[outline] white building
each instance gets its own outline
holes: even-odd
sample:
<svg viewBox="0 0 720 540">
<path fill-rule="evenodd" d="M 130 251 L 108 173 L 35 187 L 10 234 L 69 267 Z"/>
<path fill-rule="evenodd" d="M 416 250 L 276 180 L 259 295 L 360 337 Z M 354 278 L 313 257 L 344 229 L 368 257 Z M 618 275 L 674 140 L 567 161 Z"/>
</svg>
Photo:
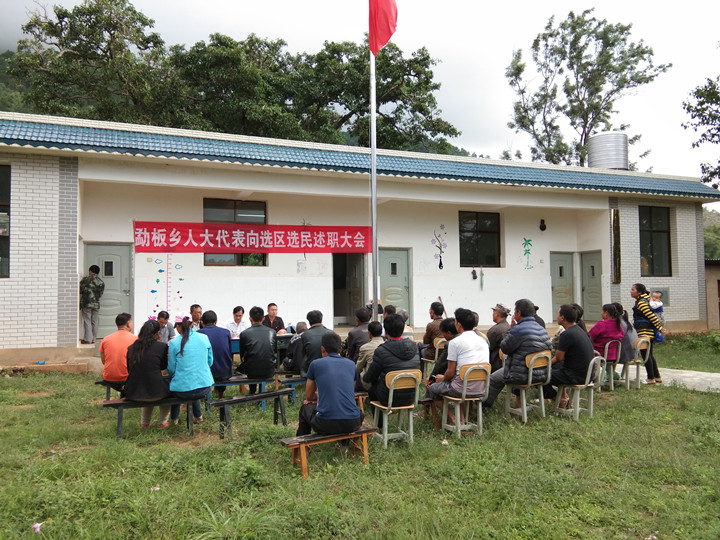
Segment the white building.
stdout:
<svg viewBox="0 0 720 540">
<path fill-rule="evenodd" d="M 98 264 L 107 288 L 101 304 L 101 336 L 114 330 L 115 314 L 128 310 L 139 322 L 165 308 L 173 315 L 195 303 L 217 312 L 221 322 L 231 317 L 232 307 L 277 304 L 285 323 L 297 323 L 311 309 L 321 309 L 327 323 L 354 322 L 354 310 L 371 298 L 371 256 L 364 253 L 270 253 L 263 255 L 135 252 L 133 222 L 164 222 L 170 231 L 177 224 L 218 220 L 289 226 L 370 226 L 368 149 L 0 112 L 0 292 L 3 302 L 0 348 L 75 347 L 79 340 L 78 282 L 91 264 Z M 491 307 L 527 296 L 540 307 L 539 314 L 550 323 L 561 303 L 576 302 L 584 306 L 587 320 L 598 319 L 602 304 L 615 300 L 631 308 L 630 286 L 637 281 L 665 292 L 666 318 L 671 329 L 707 328 L 701 203 L 719 200 L 717 192 L 693 178 L 398 152 L 378 152 L 379 278 L 382 302 L 408 308 L 414 325 L 425 326 L 430 303 L 441 297 L 449 313 L 461 305 L 479 312 L 481 325 L 491 325 Z"/>
</svg>

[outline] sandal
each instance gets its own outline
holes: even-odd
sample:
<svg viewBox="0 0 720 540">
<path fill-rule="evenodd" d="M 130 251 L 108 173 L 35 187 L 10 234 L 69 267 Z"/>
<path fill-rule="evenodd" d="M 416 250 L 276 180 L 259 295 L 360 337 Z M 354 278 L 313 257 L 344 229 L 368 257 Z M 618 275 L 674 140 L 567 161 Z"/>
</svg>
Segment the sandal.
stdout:
<svg viewBox="0 0 720 540">
<path fill-rule="evenodd" d="M 568 396 L 561 398 L 561 399 L 558 403 L 558 409 L 567 409 L 569 402 L 570 401 L 569 396 Z"/>
<path fill-rule="evenodd" d="M 141 428 L 149 428 L 150 426 L 150 424 L 141 424 Z"/>
<path fill-rule="evenodd" d="M 654 379 L 646 379 L 648 380 L 644 381 L 644 384 L 648 385 L 652 385 L 656 383 L 656 380 Z"/>
<path fill-rule="evenodd" d="M 195 417 L 193 420 L 194 423 L 200 423 L 204 422 L 204 418 L 201 416 L 199 417 Z"/>
<path fill-rule="evenodd" d="M 162 430 L 168 427 L 169 427 L 169 423 L 167 420 L 166 422 L 159 424 L 158 427 L 159 430 Z"/>
<path fill-rule="evenodd" d="M 655 384 L 661 384 L 663 383 L 662 379 L 656 378 L 655 380 Z"/>
</svg>

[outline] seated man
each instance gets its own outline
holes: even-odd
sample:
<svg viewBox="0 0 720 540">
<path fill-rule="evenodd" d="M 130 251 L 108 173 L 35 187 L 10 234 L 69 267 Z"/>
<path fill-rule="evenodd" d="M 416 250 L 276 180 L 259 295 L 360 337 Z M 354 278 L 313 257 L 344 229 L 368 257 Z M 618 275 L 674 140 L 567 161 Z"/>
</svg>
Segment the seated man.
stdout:
<svg viewBox="0 0 720 540">
<path fill-rule="evenodd" d="M 322 335 L 330 331 L 322 324 L 323 314 L 318 310 L 313 310 L 307 313 L 306 317 L 310 326 L 302 335 L 302 341 L 305 353 L 304 362 L 301 371 L 301 375 L 305 377 L 311 362 L 318 358 L 322 357 L 321 352 L 321 345 Z"/>
<path fill-rule="evenodd" d="M 244 308 L 241 306 L 236 306 L 233 310 L 233 317 L 225 323 L 224 327 L 231 332 L 231 338 L 235 339 L 239 338 L 240 334 L 248 327 L 247 322 L 243 320 L 244 312 Z"/>
<path fill-rule="evenodd" d="M 240 333 L 239 350 L 242 362 L 239 368 L 240 372 L 253 379 L 266 379 L 272 377 L 275 371 L 276 337 L 276 332 L 263 324 L 264 312 L 261 307 L 255 306 L 249 312 L 250 321 L 253 325 Z M 249 393 L 254 394 L 256 390 L 256 385 L 251 384 Z"/>
<path fill-rule="evenodd" d="M 108 381 L 113 389 L 120 391 L 124 383 L 128 376 L 127 363 L 127 353 L 128 347 L 136 341 L 136 336 L 132 334 L 133 326 L 133 321 L 132 316 L 128 313 L 121 313 L 116 316 L 115 323 L 117 327 L 117 331 L 103 338 L 99 350 L 101 361 L 103 365 L 103 380 Z"/>
<path fill-rule="evenodd" d="M 299 374 L 303 365 L 305 356 L 302 338 L 302 334 L 308 329 L 307 324 L 303 321 L 299 321 L 296 326 L 296 334 L 293 335 L 289 343 L 286 356 L 283 360 L 283 368 L 287 371 Z"/>
<path fill-rule="evenodd" d="M 448 348 L 446 343 L 444 348 L 438 357 L 429 376 L 425 379 L 425 384 L 426 390 L 432 383 L 436 382 L 437 375 L 443 375 L 447 370 L 448 358 Z M 449 342 L 459 334 L 455 322 L 456 322 L 454 317 L 450 317 L 441 320 L 440 329 L 444 338 Z M 427 391 L 425 395 L 422 399 L 423 401 L 432 400 Z"/>
<path fill-rule="evenodd" d="M 362 379 L 365 383 L 370 383 L 369 396 L 371 401 L 378 401 L 384 405 L 388 404 L 389 390 L 386 384 L 385 377 L 390 371 L 420 369 L 420 360 L 416 343 L 410 340 L 401 338 L 405 326 L 401 317 L 395 313 L 386 317 L 383 322 L 387 340 L 374 351 L 373 358 Z M 411 388 L 394 392 L 393 405 L 409 405 L 413 403 L 415 395 L 415 390 Z"/>
<path fill-rule="evenodd" d="M 406 323 L 409 319 L 409 314 L 407 310 L 403 309 L 398 309 L 397 314 L 402 318 L 405 325 L 402 337 L 414 340 L 414 328 Z"/>
<path fill-rule="evenodd" d="M 382 336 L 382 325 L 377 321 L 373 321 L 368 324 L 368 333 L 369 341 L 360 347 L 359 351 L 358 360 L 356 366 L 356 371 L 361 379 L 357 387 L 358 391 L 369 391 L 371 384 L 361 380 L 372 361 L 375 350 L 385 342 Z"/>
<path fill-rule="evenodd" d="M 355 362 L 357 362 L 359 354 L 359 350 L 361 346 L 369 341 L 368 332 L 368 326 L 371 316 L 372 316 L 371 311 L 365 308 L 360 308 L 355 312 L 356 322 L 356 327 L 349 331 L 347 341 L 348 357 Z"/>
<path fill-rule="evenodd" d="M 490 360 L 492 372 L 498 371 L 502 366 L 502 362 L 499 357 L 500 345 L 510 329 L 510 326 L 506 319 L 510 314 L 510 308 L 499 302 L 492 310 L 492 319 L 495 324 L 487 331 L 487 335 L 490 351 Z"/>
<path fill-rule="evenodd" d="M 339 355 L 341 339 L 335 332 L 329 331 L 321 336 L 321 357 L 311 362 L 307 375 L 306 396 L 299 413 L 299 422 L 296 435 L 307 435 L 313 430 L 318 433 L 327 435 L 354 432 L 362 426 L 363 416 L 354 397 L 354 391 L 356 375 L 355 364 L 350 360 Z"/>
<path fill-rule="evenodd" d="M 160 341 L 163 343 L 167 343 L 171 340 L 177 335 L 173 325 L 168 324 L 169 320 L 169 313 L 166 311 L 160 311 L 157 316 L 157 321 L 160 325 Z"/>
<path fill-rule="evenodd" d="M 423 358 L 430 359 L 435 359 L 435 351 L 434 340 L 437 338 L 442 337 L 440 330 L 440 324 L 444 310 L 444 305 L 440 302 L 433 302 L 430 307 L 429 314 L 431 318 L 431 322 L 426 325 L 426 330 L 423 339 L 423 344 L 426 345 L 423 352 Z"/>
<path fill-rule="evenodd" d="M 227 380 L 232 377 L 233 363 L 231 348 L 231 331 L 217 326 L 217 316 L 214 311 L 208 310 L 202 314 L 201 320 L 203 327 L 198 332 L 207 336 L 211 345 L 213 353 L 213 363 L 210 367 L 214 382 Z M 222 399 L 226 386 L 215 386 L 214 388 L 218 398 Z"/>
<path fill-rule="evenodd" d="M 435 401 L 439 400 L 443 394 L 453 397 L 461 397 L 463 384 L 458 372 L 463 365 L 474 363 L 489 363 L 489 349 L 486 341 L 474 332 L 475 318 L 471 310 L 459 307 L 455 312 L 455 324 L 459 335 L 452 339 L 447 345 L 448 352 L 447 357 L 448 364 L 445 373 L 436 375 L 436 381 L 428 387 L 428 396 Z M 485 381 L 473 381 L 468 383 L 466 397 L 481 397 L 485 391 Z"/>
<path fill-rule="evenodd" d="M 579 384 L 584 384 L 589 364 L 594 357 L 594 350 L 591 340 L 586 331 L 577 325 L 579 313 L 573 304 L 565 304 L 560 307 L 557 317 L 558 323 L 565 329 L 560 335 L 557 349 L 552 359 L 552 369 L 550 383 L 544 387 L 544 397 L 551 400 L 558 394 L 554 387 L 560 384 L 574 385 Z M 559 404 L 562 409 L 567 405 L 567 398 L 565 395 Z"/>
<path fill-rule="evenodd" d="M 269 303 L 267 307 L 267 316 L 264 317 L 262 324 L 276 331 L 277 334 L 281 335 L 286 333 L 286 331 L 283 319 L 277 315 L 278 311 L 278 306 L 274 303 Z"/>
<path fill-rule="evenodd" d="M 489 408 L 507 383 L 527 383 L 528 369 L 525 362 L 525 355 L 551 349 L 550 337 L 547 332 L 537 321 L 535 317 L 535 306 L 530 300 L 521 299 L 516 302 L 513 317 L 514 324 L 500 344 L 500 348 L 507 356 L 504 368 L 493 372 L 490 378 L 490 389 L 484 406 Z M 547 376 L 547 368 L 534 368 L 532 382 L 539 382 L 545 380 Z"/>
</svg>

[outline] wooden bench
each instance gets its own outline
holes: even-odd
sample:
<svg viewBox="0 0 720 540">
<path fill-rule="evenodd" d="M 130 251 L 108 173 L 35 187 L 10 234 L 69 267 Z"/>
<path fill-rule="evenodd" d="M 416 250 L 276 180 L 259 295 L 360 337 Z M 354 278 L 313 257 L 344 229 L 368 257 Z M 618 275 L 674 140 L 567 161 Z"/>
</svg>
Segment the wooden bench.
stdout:
<svg viewBox="0 0 720 540">
<path fill-rule="evenodd" d="M 213 382 L 213 387 L 218 386 L 242 386 L 254 384 L 259 386 L 260 393 L 265 393 L 265 385 L 276 382 L 274 378 L 260 379 L 250 379 L 244 376 L 238 375 L 225 380 Z M 206 404 L 208 407 L 211 403 L 211 392 L 208 392 L 208 395 L 206 399 Z M 265 410 L 265 401 L 261 399 L 261 407 L 264 412 Z"/>
<path fill-rule="evenodd" d="M 220 418 L 220 438 L 224 439 L 224 433 L 227 432 L 230 437 L 232 434 L 232 430 L 230 416 L 230 407 L 237 405 L 274 399 L 274 417 L 273 421 L 277 426 L 279 413 L 285 427 L 287 423 L 285 404 L 283 397 L 291 395 L 294 391 L 291 387 L 285 389 L 277 390 L 248 395 L 220 399 L 207 402 L 208 405 L 219 408 Z"/>
<path fill-rule="evenodd" d="M 190 436 L 194 436 L 192 408 L 192 403 L 196 399 L 183 399 L 170 397 L 161 400 L 150 402 L 136 401 L 132 401 L 122 398 L 103 401 L 103 408 L 116 408 L 118 412 L 117 429 L 117 438 L 122 439 L 122 429 L 123 413 L 125 409 L 129 409 L 140 408 L 148 406 L 162 406 L 187 404 L 187 425 Z"/>
<path fill-rule="evenodd" d="M 93 384 L 104 386 L 106 389 L 106 395 L 105 399 L 109 401 L 111 394 L 112 384 L 120 384 L 120 383 L 124 384 L 125 381 L 117 381 L 119 382 L 111 381 L 107 381 L 103 379 L 99 380 L 94 382 L 96 383 Z"/>
<path fill-rule="evenodd" d="M 304 478 L 308 478 L 307 453 L 307 448 L 314 445 L 346 440 L 351 440 L 353 444 L 353 449 L 352 453 L 354 457 L 359 449 L 362 451 L 363 459 L 365 465 L 369 465 L 369 458 L 367 440 L 367 436 L 376 432 L 377 428 L 373 426 L 367 426 L 363 425 L 358 430 L 351 433 L 330 435 L 324 435 L 315 433 L 307 435 L 299 436 L 283 439 L 280 441 L 282 445 L 292 450 L 292 456 L 293 464 L 301 467 L 301 473 Z"/>
<path fill-rule="evenodd" d="M 275 373 L 275 388 L 278 389 L 280 384 L 281 385 L 289 387 L 294 391 L 288 398 L 294 405 L 297 401 L 295 389 L 298 384 L 306 384 L 307 379 L 294 372 L 280 371 Z"/>
</svg>

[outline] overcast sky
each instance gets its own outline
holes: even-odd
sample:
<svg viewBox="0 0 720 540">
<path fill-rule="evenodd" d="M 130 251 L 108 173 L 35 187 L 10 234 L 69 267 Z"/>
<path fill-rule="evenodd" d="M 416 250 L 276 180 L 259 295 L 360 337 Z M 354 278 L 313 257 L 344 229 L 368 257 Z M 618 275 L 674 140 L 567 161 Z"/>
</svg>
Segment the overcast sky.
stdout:
<svg viewBox="0 0 720 540">
<path fill-rule="evenodd" d="M 407 54 L 423 46 L 440 62 L 434 69 L 436 80 L 443 85 L 436 96 L 444 117 L 463 132 L 452 144 L 497 160 L 503 149 L 520 150 L 529 161 L 528 139 L 506 127 L 511 115 L 514 96 L 503 74 L 514 49 L 522 49 L 529 61 L 529 46 L 553 14 L 560 21 L 572 10 L 579 12 L 594 5 L 568 1 L 536 2 L 481 2 L 477 0 L 398 0 L 398 29 L 392 40 Z M 617 103 L 613 125 L 630 124 L 630 134 L 642 133 L 641 150 L 652 149 L 650 156 L 638 162 L 641 171 L 652 167 L 655 173 L 699 177 L 701 161 L 716 161 L 720 147 L 691 149 L 695 135 L 680 126 L 687 118 L 681 105 L 694 88 L 720 73 L 720 2 L 700 2 L 692 0 L 671 4 L 646 1 L 595 0 L 595 16 L 613 23 L 632 23 L 632 41 L 642 40 L 655 50 L 655 63 L 673 63 L 669 72 Z M 291 52 L 316 52 L 325 41 L 361 41 L 368 25 L 368 0 L 266 0 L 259 2 L 240 0 L 134 0 L 135 8 L 155 20 L 155 28 L 168 44 L 191 45 L 218 31 L 241 41 L 251 32 L 265 38 L 285 40 Z M 77 5 L 79 1 L 34 2 L 25 0 L 5 0 L 0 21 L 0 50 L 13 49 L 29 12 L 41 5 Z M 631 150 L 631 160 L 637 161 L 638 150 Z"/>
</svg>

